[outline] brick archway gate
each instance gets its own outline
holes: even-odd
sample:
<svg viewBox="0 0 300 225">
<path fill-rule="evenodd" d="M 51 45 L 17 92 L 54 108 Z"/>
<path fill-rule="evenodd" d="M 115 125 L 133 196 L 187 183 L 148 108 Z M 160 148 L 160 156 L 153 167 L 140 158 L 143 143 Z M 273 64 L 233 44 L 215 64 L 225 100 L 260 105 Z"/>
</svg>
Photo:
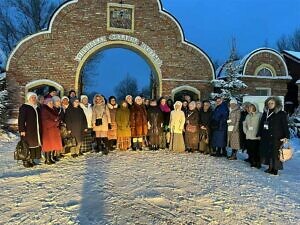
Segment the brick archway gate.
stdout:
<svg viewBox="0 0 300 225">
<path fill-rule="evenodd" d="M 25 86 L 32 81 L 47 79 L 57 83 L 63 87 L 65 92 L 71 89 L 78 88 L 79 71 L 90 54 L 104 46 L 121 45 L 131 49 L 142 55 L 156 71 L 160 82 L 159 94 L 169 96 L 176 87 L 187 85 L 200 91 L 201 97 L 206 98 L 212 90 L 210 82 L 215 76 L 213 64 L 209 57 L 201 49 L 185 40 L 184 33 L 178 21 L 163 9 L 161 0 L 126 0 L 124 4 L 119 4 L 120 0 L 73 0 L 65 3 L 52 16 L 48 30 L 27 37 L 20 42 L 8 58 L 6 69 L 10 104 L 9 106 L 11 121 L 17 116 L 18 107 L 24 102 Z"/>
</svg>

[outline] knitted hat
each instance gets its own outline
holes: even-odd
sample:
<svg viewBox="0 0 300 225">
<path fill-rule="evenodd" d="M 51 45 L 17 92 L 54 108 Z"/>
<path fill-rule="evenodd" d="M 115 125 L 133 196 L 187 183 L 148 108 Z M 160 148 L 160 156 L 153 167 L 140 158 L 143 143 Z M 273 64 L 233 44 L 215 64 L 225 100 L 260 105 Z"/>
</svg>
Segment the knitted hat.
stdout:
<svg viewBox="0 0 300 225">
<path fill-rule="evenodd" d="M 83 99 L 86 98 L 88 99 L 88 96 L 86 95 L 81 95 L 80 98 L 81 103 Z"/>
<path fill-rule="evenodd" d="M 66 99 L 69 101 L 69 98 L 67 96 L 63 96 L 61 100 L 62 102 L 65 98 Z"/>
<path fill-rule="evenodd" d="M 33 96 L 35 96 L 37 99 L 37 94 L 33 92 L 28 92 L 26 95 L 26 100 L 29 101 L 29 99 Z"/>
<path fill-rule="evenodd" d="M 230 104 L 237 104 L 237 100 L 233 98 L 233 99 L 230 100 Z"/>
</svg>

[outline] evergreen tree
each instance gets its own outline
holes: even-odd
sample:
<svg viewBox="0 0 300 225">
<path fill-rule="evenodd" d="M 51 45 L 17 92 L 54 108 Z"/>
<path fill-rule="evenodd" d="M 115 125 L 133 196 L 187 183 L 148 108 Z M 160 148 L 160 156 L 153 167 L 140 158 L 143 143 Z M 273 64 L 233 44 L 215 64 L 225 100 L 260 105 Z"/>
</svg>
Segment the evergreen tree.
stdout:
<svg viewBox="0 0 300 225">
<path fill-rule="evenodd" d="M 3 128 L 4 125 L 7 118 L 7 111 L 8 97 L 8 93 L 6 89 L 6 77 L 4 73 L 2 74 L 0 74 L 0 129 Z"/>
<path fill-rule="evenodd" d="M 244 82 L 240 80 L 242 68 L 238 60 L 239 58 L 237 53 L 236 48 L 235 40 L 233 40 L 229 59 L 228 60 L 225 64 L 223 70 L 225 71 L 225 75 L 224 78 L 216 79 L 212 80 L 211 82 L 215 89 L 216 93 L 212 93 L 210 97 L 215 98 L 216 96 L 220 96 L 223 97 L 226 102 L 232 98 L 236 98 L 240 103 L 242 100 L 243 94 L 241 94 L 241 90 L 247 88 L 247 86 Z"/>
</svg>

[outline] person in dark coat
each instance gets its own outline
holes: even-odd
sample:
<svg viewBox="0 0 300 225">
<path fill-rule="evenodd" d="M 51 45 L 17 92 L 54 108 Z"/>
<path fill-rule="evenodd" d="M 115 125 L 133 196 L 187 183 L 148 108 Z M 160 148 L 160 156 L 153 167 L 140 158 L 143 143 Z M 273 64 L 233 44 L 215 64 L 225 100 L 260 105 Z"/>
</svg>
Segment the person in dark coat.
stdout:
<svg viewBox="0 0 300 225">
<path fill-rule="evenodd" d="M 246 140 L 246 135 L 243 130 L 243 122 L 245 121 L 246 117 L 249 113 L 249 108 L 251 104 L 250 102 L 244 102 L 241 107 L 241 115 L 239 127 L 240 137 L 240 146 L 243 153 L 246 149 L 247 151 L 246 145 L 247 147 Z M 248 162 L 251 160 L 246 159 L 244 161 Z"/>
<path fill-rule="evenodd" d="M 40 109 L 37 104 L 37 95 L 32 92 L 28 92 L 26 96 L 27 102 L 19 108 L 18 125 L 18 129 L 20 133 L 21 138 L 23 138 L 27 143 L 29 147 L 30 153 L 30 160 L 23 162 L 24 167 L 33 167 L 35 164 L 34 159 L 41 159 L 41 147 L 42 143 L 41 140 L 42 134 Z"/>
<path fill-rule="evenodd" d="M 191 152 L 193 152 L 198 151 L 199 145 L 199 114 L 196 108 L 196 103 L 193 101 L 189 103 L 188 107 L 189 109 L 186 116 L 185 121 L 185 143 L 186 151 Z"/>
<path fill-rule="evenodd" d="M 211 144 L 212 144 L 213 151 L 212 155 L 219 157 L 223 155 L 223 156 L 227 157 L 226 144 L 227 146 L 227 119 L 229 115 L 229 110 L 226 103 L 225 103 L 221 97 L 216 98 L 216 105 L 217 105 L 214 111 L 213 111 L 211 123 L 212 135 L 212 140 Z"/>
<path fill-rule="evenodd" d="M 142 150 L 143 148 L 143 141 L 145 137 L 147 134 L 148 129 L 147 124 L 147 112 L 140 96 L 135 97 L 135 102 L 133 105 L 130 110 L 130 119 L 131 133 L 133 140 L 133 144 L 132 149 L 135 150 L 137 149 Z"/>
<path fill-rule="evenodd" d="M 80 152 L 80 148 L 82 141 L 84 133 L 85 132 L 87 131 L 88 127 L 86 118 L 84 112 L 80 107 L 79 104 L 79 100 L 78 98 L 74 98 L 73 105 L 73 107 L 69 107 L 66 111 L 65 118 L 67 129 L 72 136 L 76 138 L 77 146 L 73 148 L 71 148 L 71 153 L 72 157 L 76 157 L 83 154 Z"/>
<path fill-rule="evenodd" d="M 171 109 L 170 108 L 167 103 L 167 101 L 163 96 L 159 101 L 159 107 L 162 113 L 163 117 L 163 132 L 161 133 L 160 140 L 160 146 L 162 149 L 169 148 L 170 138 L 170 130 L 169 126 Z"/>
<path fill-rule="evenodd" d="M 54 159 L 56 154 L 53 152 L 59 152 L 63 148 L 61 138 L 59 127 L 59 125 L 60 121 L 58 112 L 54 107 L 52 98 L 47 98 L 44 102 L 44 106 L 43 106 L 41 111 L 42 127 L 43 136 L 42 137 L 42 149 L 45 154 L 45 159 L 46 157 L 45 164 L 49 165 L 55 163 Z"/>
<path fill-rule="evenodd" d="M 262 164 L 268 165 L 269 167 L 265 172 L 276 175 L 278 174 L 278 170 L 283 170 L 283 165 L 279 158 L 279 150 L 282 144 L 286 142 L 289 138 L 289 133 L 287 115 L 282 109 L 283 108 L 281 100 L 277 97 L 269 97 L 265 102 L 265 107 L 264 112 L 261 119 L 257 136 L 261 138 L 260 147 L 260 152 Z"/>
<path fill-rule="evenodd" d="M 182 110 L 184 113 L 186 117 L 188 113 L 189 108 L 188 110 L 188 106 L 189 102 L 187 100 L 183 100 L 182 103 Z"/>
<path fill-rule="evenodd" d="M 65 128 L 66 126 L 64 120 L 65 113 L 63 108 L 61 104 L 61 100 L 60 97 L 56 96 L 52 97 L 54 105 L 54 109 L 57 111 L 59 118 L 59 128 L 61 133 L 63 132 L 61 130 Z M 62 151 L 56 151 L 53 157 L 51 158 L 55 161 L 59 161 L 59 159 L 63 157 L 63 153 L 65 153 L 64 148 L 64 147 L 60 150 Z M 62 134 L 61 137 L 62 138 L 63 138 Z"/>
<path fill-rule="evenodd" d="M 160 137 L 163 132 L 163 114 L 159 107 L 158 108 L 156 100 L 152 99 L 150 102 L 150 104 L 147 111 L 148 125 L 149 146 L 149 149 L 152 150 L 159 150 L 160 146 Z"/>
<path fill-rule="evenodd" d="M 210 141 L 211 143 L 211 131 L 210 127 L 212 116 L 212 111 L 210 102 L 207 100 L 206 100 L 202 102 L 203 107 L 200 109 L 199 114 L 200 134 L 199 132 L 200 139 L 199 148 L 200 152 L 204 152 L 202 153 L 207 154 L 213 153 L 211 151 Z"/>
</svg>

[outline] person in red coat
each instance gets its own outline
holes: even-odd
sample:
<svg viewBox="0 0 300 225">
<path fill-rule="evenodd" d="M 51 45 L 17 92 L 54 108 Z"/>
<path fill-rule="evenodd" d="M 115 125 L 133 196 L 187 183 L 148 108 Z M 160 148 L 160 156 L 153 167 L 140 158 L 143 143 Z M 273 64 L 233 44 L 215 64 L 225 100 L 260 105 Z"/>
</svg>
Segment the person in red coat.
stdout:
<svg viewBox="0 0 300 225">
<path fill-rule="evenodd" d="M 139 95 L 135 98 L 135 102 L 133 105 L 130 110 L 130 119 L 131 133 L 133 140 L 133 144 L 132 149 L 135 150 L 137 149 L 142 150 L 143 143 L 143 139 L 147 134 L 148 130 L 147 121 L 147 114 L 145 106 L 144 107 L 142 99 Z"/>
<path fill-rule="evenodd" d="M 41 114 L 42 124 L 42 134 L 43 132 L 42 141 L 42 151 L 45 152 L 45 164 L 52 164 L 56 162 L 51 159 L 51 153 L 55 151 L 61 151 L 63 147 L 62 145 L 60 132 L 59 128 L 59 124 L 60 120 L 57 110 L 54 108 L 54 104 L 52 98 L 48 98 L 44 100 L 44 105 L 42 108 Z"/>
</svg>

